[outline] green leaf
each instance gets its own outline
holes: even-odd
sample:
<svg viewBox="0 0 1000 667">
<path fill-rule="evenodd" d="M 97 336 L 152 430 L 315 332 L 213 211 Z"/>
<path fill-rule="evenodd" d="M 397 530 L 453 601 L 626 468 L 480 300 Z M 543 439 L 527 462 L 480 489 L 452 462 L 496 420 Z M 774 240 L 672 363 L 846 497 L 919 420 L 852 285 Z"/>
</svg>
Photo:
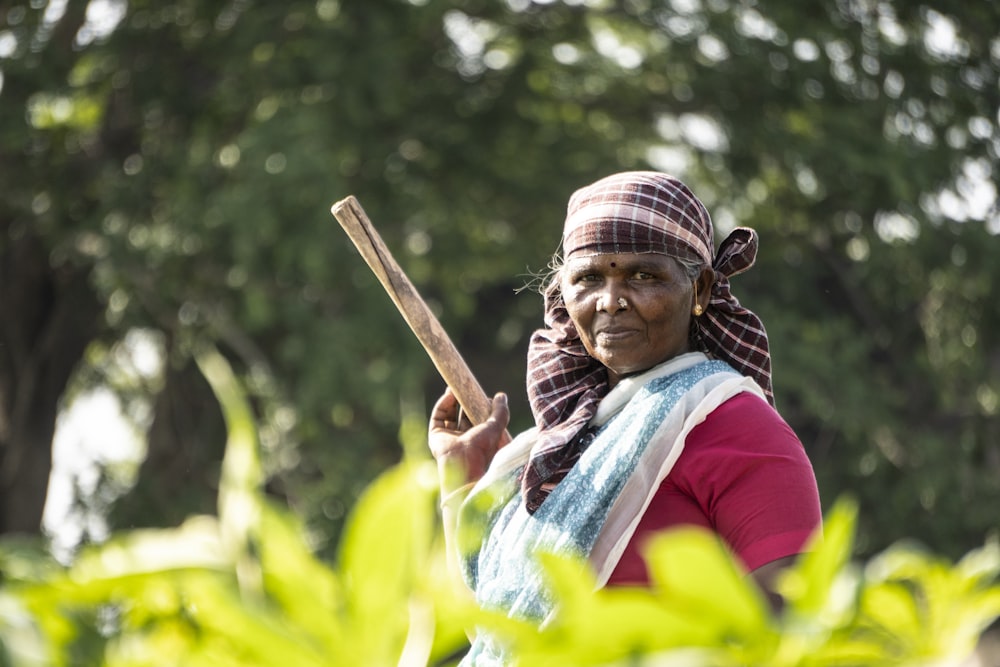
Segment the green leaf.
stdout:
<svg viewBox="0 0 1000 667">
<path fill-rule="evenodd" d="M 692 528 L 680 528 L 667 531 L 650 539 L 645 554 L 654 591 L 664 603 L 700 617 L 702 622 L 712 626 L 716 637 L 729 637 L 752 641 L 770 635 L 770 611 L 763 594 L 737 563 L 718 537 L 702 529 Z"/>
<path fill-rule="evenodd" d="M 222 407 L 228 433 L 222 468 L 218 500 L 221 536 L 233 559 L 238 561 L 238 571 L 242 584 L 253 590 L 260 590 L 258 567 L 249 551 L 259 519 L 260 509 L 259 490 L 264 480 L 259 457 L 257 433 L 252 411 L 241 386 L 227 360 L 215 348 L 205 347 L 196 356 L 197 362 Z"/>
<path fill-rule="evenodd" d="M 864 618 L 864 624 L 872 623 L 877 631 L 885 632 L 886 644 L 900 644 L 899 651 L 919 645 L 925 628 L 921 610 L 911 588 L 895 582 L 869 584 L 864 586 L 860 595 L 860 611 Z"/>
<path fill-rule="evenodd" d="M 417 464 L 402 464 L 379 477 L 360 498 L 345 528 L 339 559 L 340 571 L 345 593 L 345 622 L 351 634 L 349 638 L 357 648 L 359 660 L 363 655 L 367 665 L 391 664 L 399 655 L 407 634 L 410 595 L 426 564 L 436 520 L 433 501 L 436 496 L 436 466 L 431 461 Z"/>
<path fill-rule="evenodd" d="M 222 571 L 228 570 L 233 566 L 228 553 L 221 542 L 218 522 L 214 517 L 193 516 L 176 529 L 142 529 L 116 535 L 103 545 L 94 546 L 84 550 L 70 569 L 69 576 L 74 582 L 87 583 L 132 576 L 195 568 Z"/>
<path fill-rule="evenodd" d="M 340 612 L 343 601 L 343 592 L 335 572 L 327 565 L 318 560 L 309 548 L 297 519 L 265 504 L 263 508 L 260 535 L 260 557 L 265 589 L 269 598 L 275 601 L 286 621 L 308 636 L 329 655 L 336 655 L 349 642 Z"/>
<path fill-rule="evenodd" d="M 667 601 L 653 590 L 635 587 L 618 587 L 595 590 L 595 579 L 586 561 L 547 554 L 539 554 L 546 576 L 552 587 L 556 605 L 553 617 L 530 646 L 518 646 L 516 651 L 529 665 L 546 657 L 550 664 L 599 665 L 636 656 L 681 647 L 714 645 L 719 636 L 717 630 L 704 622 L 704 617 L 679 599 Z"/>
<path fill-rule="evenodd" d="M 16 596 L 0 590 L 0 667 L 42 667 L 54 664 L 51 649 L 34 618 Z"/>
<path fill-rule="evenodd" d="M 856 581 L 849 570 L 857 512 L 856 503 L 847 499 L 840 499 L 826 516 L 822 533 L 818 533 L 812 538 L 795 564 L 779 578 L 777 589 L 786 601 L 786 613 L 808 620 L 815 620 L 825 624 L 835 625 L 844 621 L 851 612 L 856 599 Z"/>
</svg>

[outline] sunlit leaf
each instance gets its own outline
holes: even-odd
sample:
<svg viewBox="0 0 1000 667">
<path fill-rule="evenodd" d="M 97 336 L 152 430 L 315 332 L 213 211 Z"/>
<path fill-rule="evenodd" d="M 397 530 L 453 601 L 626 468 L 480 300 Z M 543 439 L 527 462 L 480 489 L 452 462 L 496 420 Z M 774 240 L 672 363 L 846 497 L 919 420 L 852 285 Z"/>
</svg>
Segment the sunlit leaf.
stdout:
<svg viewBox="0 0 1000 667">
<path fill-rule="evenodd" d="M 719 637 L 753 638 L 769 634 L 769 608 L 760 590 L 716 536 L 702 529 L 677 528 L 658 535 L 650 540 L 645 554 L 654 590 L 664 603 L 696 615 Z"/>
<path fill-rule="evenodd" d="M 228 433 L 219 490 L 218 502 L 221 538 L 235 563 L 241 584 L 251 592 L 258 592 L 260 587 L 259 568 L 250 551 L 259 520 L 260 508 L 259 490 L 264 478 L 259 457 L 256 423 L 245 394 L 230 365 L 216 349 L 206 347 L 196 355 L 198 364 L 222 407 Z"/>
<path fill-rule="evenodd" d="M 24 606 L 22 601 L 15 596 L 0 590 L 0 667 L 45 667 L 54 663 L 50 645 L 46 643 L 43 635 L 34 618 Z"/>
<path fill-rule="evenodd" d="M 439 539 L 426 564 L 424 575 L 418 579 L 415 594 L 426 603 L 420 612 L 433 614 L 433 619 L 426 623 L 432 630 L 432 635 L 424 638 L 431 643 L 428 663 L 434 663 L 466 647 L 469 642 L 469 635 L 478 623 L 481 612 L 470 591 L 448 567 L 448 560 L 444 551 L 443 539 Z M 411 622 L 410 635 L 415 632 Z"/>
<path fill-rule="evenodd" d="M 893 582 L 869 584 L 863 588 L 860 598 L 860 611 L 864 616 L 866 622 L 872 623 L 879 629 L 887 634 L 887 642 L 900 643 L 906 646 L 916 646 L 920 641 L 922 634 L 925 630 L 920 601 L 915 598 L 912 588 Z"/>
<path fill-rule="evenodd" d="M 971 587 L 994 583 L 1000 573 L 1000 541 L 993 538 L 982 547 L 972 550 L 962 557 L 956 565 L 954 574 L 968 581 Z"/>
<path fill-rule="evenodd" d="M 853 502 L 845 498 L 838 501 L 825 518 L 822 533 L 817 533 L 810 541 L 794 566 L 779 579 L 778 590 L 785 599 L 788 611 L 804 618 L 816 618 L 824 612 L 831 624 L 839 623 L 854 603 L 857 584 L 848 567 L 852 551 L 857 509 Z"/>
<path fill-rule="evenodd" d="M 70 576 L 74 581 L 83 582 L 190 568 L 227 570 L 233 565 L 220 539 L 218 521 L 213 517 L 197 516 L 189 519 L 177 529 L 140 529 L 115 536 L 106 543 L 84 550 L 70 569 Z"/>
<path fill-rule="evenodd" d="M 359 652 L 358 659 L 366 659 L 371 664 L 382 664 L 399 654 L 406 637 L 410 593 L 423 569 L 430 546 L 436 519 L 433 503 L 436 493 L 436 466 L 432 463 L 401 465 L 380 477 L 359 500 L 345 529 L 339 559 L 339 566 L 345 594 L 345 618 L 353 641 Z"/>
<path fill-rule="evenodd" d="M 710 645 L 720 637 L 716 629 L 680 599 L 668 602 L 648 588 L 628 587 L 594 590 L 595 580 L 586 563 L 575 559 L 542 554 L 541 559 L 556 602 L 554 615 L 534 641 L 517 646 L 517 651 L 530 665 L 546 656 L 551 664 L 598 665 L 672 648 Z"/>
<path fill-rule="evenodd" d="M 318 560 L 308 547 L 297 520 L 265 505 L 263 509 L 260 536 L 260 557 L 265 589 L 269 597 L 277 602 L 285 619 L 314 640 L 327 651 L 341 650 L 347 641 L 340 613 L 344 602 L 342 590 L 335 572 L 327 565 Z"/>
</svg>

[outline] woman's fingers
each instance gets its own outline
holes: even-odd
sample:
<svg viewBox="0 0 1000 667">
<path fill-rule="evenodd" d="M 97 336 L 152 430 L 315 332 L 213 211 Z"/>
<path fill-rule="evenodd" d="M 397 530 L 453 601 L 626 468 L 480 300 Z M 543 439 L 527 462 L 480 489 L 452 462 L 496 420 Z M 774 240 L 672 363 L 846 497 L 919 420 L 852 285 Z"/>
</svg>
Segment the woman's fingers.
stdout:
<svg viewBox="0 0 1000 667">
<path fill-rule="evenodd" d="M 471 480 L 478 479 L 485 471 L 497 450 L 511 439 L 506 429 L 509 422 L 509 411 L 506 394 L 501 392 L 494 396 L 490 417 L 484 423 L 473 426 L 467 416 L 462 415 L 457 399 L 449 388 L 435 403 L 430 420 L 429 443 L 432 454 L 438 459 L 446 458 L 460 461 Z"/>
<path fill-rule="evenodd" d="M 491 414 L 486 423 L 491 431 L 495 432 L 497 449 L 509 440 L 509 436 L 506 431 L 510 418 L 507 394 L 500 392 L 494 396 L 491 406 Z"/>
<path fill-rule="evenodd" d="M 504 429 L 509 421 L 509 411 L 507 394 L 500 392 L 494 396 L 491 405 L 491 414 L 490 419 L 500 423 Z"/>
<path fill-rule="evenodd" d="M 459 419 L 460 407 L 458 401 L 449 387 L 445 392 L 438 400 L 432 409 L 430 426 L 431 430 L 437 429 L 454 430 L 459 430 Z"/>
</svg>

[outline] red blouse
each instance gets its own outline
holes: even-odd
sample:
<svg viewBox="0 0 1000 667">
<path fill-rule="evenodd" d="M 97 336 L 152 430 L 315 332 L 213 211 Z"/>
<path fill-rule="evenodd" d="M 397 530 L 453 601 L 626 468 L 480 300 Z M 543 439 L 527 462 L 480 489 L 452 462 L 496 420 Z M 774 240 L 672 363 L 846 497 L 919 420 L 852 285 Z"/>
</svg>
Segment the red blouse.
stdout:
<svg viewBox="0 0 1000 667">
<path fill-rule="evenodd" d="M 643 540 L 652 533 L 677 525 L 696 525 L 711 529 L 722 538 L 748 570 L 753 570 L 771 561 L 801 552 L 807 539 L 821 523 L 821 507 L 814 473 L 800 440 L 776 411 L 759 396 L 743 392 L 724 402 L 688 434 L 684 450 L 651 501 L 623 555 L 607 585 L 648 584 L 648 577 L 641 553 Z"/>
</svg>

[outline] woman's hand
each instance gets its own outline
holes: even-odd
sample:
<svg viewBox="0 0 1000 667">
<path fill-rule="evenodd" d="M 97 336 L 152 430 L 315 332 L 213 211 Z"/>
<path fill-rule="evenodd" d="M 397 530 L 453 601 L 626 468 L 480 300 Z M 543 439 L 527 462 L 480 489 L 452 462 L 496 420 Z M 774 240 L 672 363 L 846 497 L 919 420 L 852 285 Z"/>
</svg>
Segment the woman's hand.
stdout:
<svg viewBox="0 0 1000 667">
<path fill-rule="evenodd" d="M 429 426 L 429 444 L 431 452 L 440 465 L 453 464 L 464 473 L 466 482 L 476 481 L 484 474 L 497 450 L 511 440 L 506 428 L 509 422 L 509 411 L 506 394 L 498 392 L 493 399 L 491 415 L 484 423 L 473 426 L 466 416 L 461 416 L 457 399 L 449 388 L 437 401 L 432 411 Z"/>
</svg>

